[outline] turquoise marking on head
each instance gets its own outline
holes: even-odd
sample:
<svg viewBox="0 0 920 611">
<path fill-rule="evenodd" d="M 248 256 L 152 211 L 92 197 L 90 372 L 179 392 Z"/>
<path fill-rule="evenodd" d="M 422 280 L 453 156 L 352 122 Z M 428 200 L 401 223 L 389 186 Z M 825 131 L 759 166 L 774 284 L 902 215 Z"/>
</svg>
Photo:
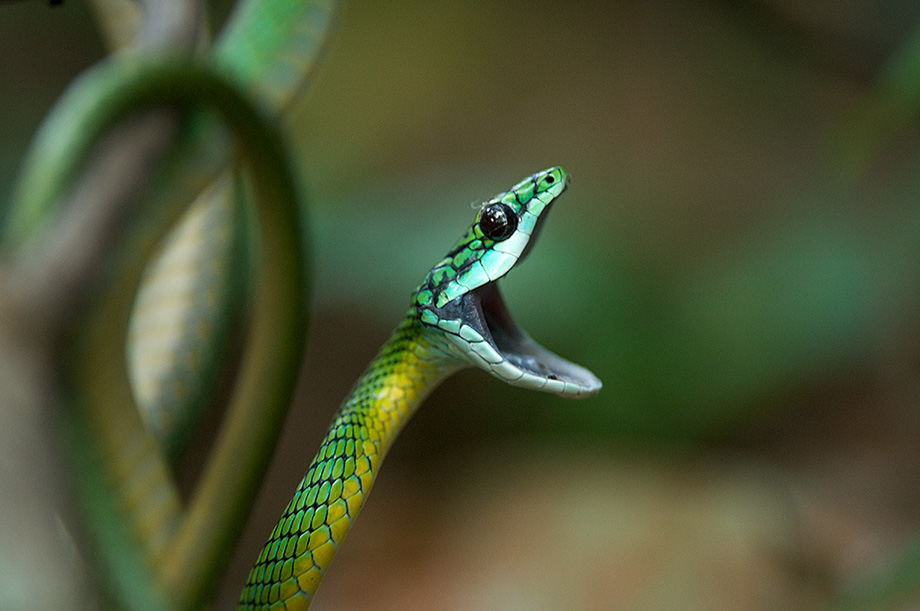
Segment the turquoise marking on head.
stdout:
<svg viewBox="0 0 920 611">
<path fill-rule="evenodd" d="M 480 367 L 508 383 L 567 396 L 588 396 L 600 390 L 601 383 L 591 372 L 559 357 L 536 343 L 515 325 L 502 300 L 496 281 L 509 272 L 527 253 L 535 241 L 547 210 L 568 185 L 568 175 L 562 168 L 554 167 L 530 176 L 511 189 L 484 202 L 473 224 L 440 262 L 431 269 L 425 280 L 413 295 L 412 305 L 417 321 L 446 341 L 445 345 L 463 362 Z"/>
<path fill-rule="evenodd" d="M 530 176 L 508 191 L 499 194 L 484 203 L 472 225 L 442 260 L 431 269 L 424 283 L 420 286 L 413 299 L 415 306 L 423 309 L 444 307 L 450 302 L 473 290 L 505 275 L 526 253 L 531 240 L 535 236 L 542 214 L 565 189 L 568 183 L 568 174 L 561 167 L 554 167 Z M 509 211 L 506 225 L 497 226 L 496 216 Z M 513 225 L 510 233 L 503 235 L 498 230 Z"/>
</svg>

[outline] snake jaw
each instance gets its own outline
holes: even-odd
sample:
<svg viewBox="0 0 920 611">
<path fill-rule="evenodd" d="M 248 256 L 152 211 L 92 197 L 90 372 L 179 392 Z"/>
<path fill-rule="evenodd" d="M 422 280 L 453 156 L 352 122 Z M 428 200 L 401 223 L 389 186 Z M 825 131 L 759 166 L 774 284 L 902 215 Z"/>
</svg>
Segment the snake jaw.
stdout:
<svg viewBox="0 0 920 611">
<path fill-rule="evenodd" d="M 533 340 L 515 324 L 498 290 L 497 281 L 504 276 L 530 252 L 546 219 L 547 213 L 554 201 L 568 187 L 568 174 L 561 168 L 555 167 L 532 175 L 508 191 L 497 195 L 484 203 L 474 223 L 442 260 L 434 267 L 412 297 L 417 319 L 424 325 L 442 333 L 462 361 L 478 366 L 510 384 L 571 397 L 593 396 L 601 387 L 601 382 L 589 371 L 556 355 Z"/>
<path fill-rule="evenodd" d="M 481 341 L 470 342 L 472 361 L 493 375 L 512 385 L 548 392 L 567 397 L 587 397 L 597 393 L 602 385 L 599 379 L 590 371 L 557 355 L 535 341 L 515 323 L 509 312 L 496 282 L 490 282 L 466 295 L 462 309 L 464 325 L 473 330 L 481 337 Z M 452 338 L 455 342 L 464 338 Z"/>
</svg>

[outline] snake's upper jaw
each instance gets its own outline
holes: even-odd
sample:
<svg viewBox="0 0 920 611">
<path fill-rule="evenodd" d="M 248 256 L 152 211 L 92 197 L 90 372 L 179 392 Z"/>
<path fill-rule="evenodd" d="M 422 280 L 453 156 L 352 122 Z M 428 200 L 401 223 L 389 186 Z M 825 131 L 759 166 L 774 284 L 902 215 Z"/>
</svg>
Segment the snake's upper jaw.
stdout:
<svg viewBox="0 0 920 611">
<path fill-rule="evenodd" d="M 482 336 L 482 342 L 473 342 L 472 360 L 497 377 L 513 385 L 549 392 L 568 397 L 586 397 L 597 393 L 602 385 L 599 379 L 590 371 L 559 356 L 537 343 L 518 327 L 511 317 L 495 282 L 490 282 L 465 295 L 462 308 L 466 322 Z"/>
<path fill-rule="evenodd" d="M 450 354 L 464 363 L 476 365 L 510 384 L 571 397 L 593 396 L 601 387 L 601 382 L 589 371 L 558 356 L 535 342 L 515 324 L 506 307 L 496 284 L 529 253 L 556 198 L 567 188 L 568 174 L 561 167 L 553 167 L 528 177 L 508 191 L 497 195 L 482 204 L 474 222 L 442 260 L 432 268 L 413 296 L 414 314 L 422 325 L 437 331 L 448 342 Z"/>
</svg>

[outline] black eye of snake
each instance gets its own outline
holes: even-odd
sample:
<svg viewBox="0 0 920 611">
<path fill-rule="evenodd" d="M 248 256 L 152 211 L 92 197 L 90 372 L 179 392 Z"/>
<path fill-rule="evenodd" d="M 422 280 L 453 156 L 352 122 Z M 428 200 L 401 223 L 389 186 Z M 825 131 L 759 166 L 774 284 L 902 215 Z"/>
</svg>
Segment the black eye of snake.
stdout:
<svg viewBox="0 0 920 611">
<path fill-rule="evenodd" d="M 517 216 L 511 208 L 507 204 L 501 203 L 497 203 L 489 205 L 483 209 L 479 219 L 479 226 L 484 235 L 496 241 L 500 241 L 508 238 L 513 234 L 517 226 Z"/>
</svg>

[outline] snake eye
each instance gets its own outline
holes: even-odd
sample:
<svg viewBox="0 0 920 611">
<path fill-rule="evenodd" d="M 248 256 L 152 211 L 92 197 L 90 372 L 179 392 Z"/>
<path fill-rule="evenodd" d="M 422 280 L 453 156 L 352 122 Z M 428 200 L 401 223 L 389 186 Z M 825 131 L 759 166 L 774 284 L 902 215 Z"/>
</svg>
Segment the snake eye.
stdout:
<svg viewBox="0 0 920 611">
<path fill-rule="evenodd" d="M 483 234 L 495 241 L 501 241 L 510 237 L 517 227 L 518 217 L 513 210 L 507 205 L 503 203 L 497 203 L 486 206 L 482 211 L 478 223 Z"/>
</svg>

